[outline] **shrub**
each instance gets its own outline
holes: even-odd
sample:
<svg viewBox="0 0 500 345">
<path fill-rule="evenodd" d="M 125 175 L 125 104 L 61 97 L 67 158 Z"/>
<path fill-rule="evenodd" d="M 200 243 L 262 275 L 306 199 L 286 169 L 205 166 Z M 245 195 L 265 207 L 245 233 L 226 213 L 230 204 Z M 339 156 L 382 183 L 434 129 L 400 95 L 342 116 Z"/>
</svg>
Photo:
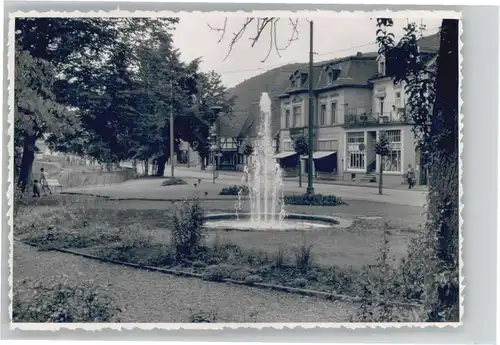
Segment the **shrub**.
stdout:
<svg viewBox="0 0 500 345">
<path fill-rule="evenodd" d="M 192 266 L 196 268 L 203 268 L 207 266 L 208 265 L 204 262 L 199 260 L 196 260 L 192 262 Z"/>
<path fill-rule="evenodd" d="M 193 202 L 184 201 L 182 205 L 173 218 L 173 228 L 171 234 L 171 242 L 178 257 L 191 257 L 194 253 L 200 249 L 205 234 L 203 225 L 204 219 L 204 211 L 199 202 L 196 198 Z"/>
<path fill-rule="evenodd" d="M 285 263 L 285 251 L 283 247 L 281 246 L 280 246 L 277 251 L 274 258 L 274 264 L 275 268 L 280 268 L 284 267 Z"/>
<path fill-rule="evenodd" d="M 232 266 L 225 264 L 222 264 L 218 265 L 212 265 L 205 268 L 205 270 L 202 275 L 202 279 L 206 280 L 215 281 L 221 281 L 229 276 L 229 272 L 234 268 Z"/>
<path fill-rule="evenodd" d="M 224 188 L 223 188 L 219 194 L 220 195 L 239 195 L 239 194 L 241 191 L 241 195 L 247 195 L 249 194 L 249 190 L 247 186 L 242 185 L 240 186 L 236 185 L 228 187 Z"/>
<path fill-rule="evenodd" d="M 334 206 L 341 205 L 346 203 L 339 198 L 333 195 L 329 195 L 315 194 L 311 195 L 306 193 L 306 194 L 299 195 L 285 196 L 284 199 L 284 203 L 290 205 L 300 205 L 321 206 Z"/>
<path fill-rule="evenodd" d="M 295 262 L 297 267 L 303 270 L 311 266 L 312 262 L 312 249 L 313 245 L 307 243 L 305 236 L 303 236 L 302 244 L 297 248 L 296 248 L 294 253 L 295 255 Z"/>
<path fill-rule="evenodd" d="M 63 323 L 74 322 L 110 322 L 115 321 L 116 315 L 121 310 L 114 305 L 114 301 L 106 291 L 101 291 L 89 282 L 85 282 L 74 285 L 61 283 L 47 284 L 39 282 L 34 282 L 28 283 L 24 281 L 16 284 L 14 288 L 13 305 L 13 318 L 14 322 L 59 322 Z"/>
<path fill-rule="evenodd" d="M 268 257 L 266 252 L 254 250 L 250 250 L 248 251 L 247 251 L 243 254 L 247 263 L 250 265 L 259 265 L 263 263 L 268 262 Z"/>
<path fill-rule="evenodd" d="M 249 275 L 244 278 L 244 281 L 247 283 L 259 283 L 263 281 L 263 278 L 261 276 L 257 275 Z"/>
<path fill-rule="evenodd" d="M 306 286 L 308 282 L 307 279 L 303 278 L 297 278 L 292 281 L 291 281 L 290 285 L 293 287 L 295 287 L 302 288 Z"/>
<path fill-rule="evenodd" d="M 383 237 L 379 249 L 379 254 L 375 265 L 365 267 L 361 272 L 361 277 L 365 283 L 362 289 L 361 298 L 361 304 L 356 314 L 353 318 L 353 321 L 366 322 L 397 322 L 408 321 L 409 314 L 402 311 L 405 311 L 401 307 L 394 303 L 401 291 L 402 290 L 398 283 L 397 270 L 394 269 L 392 262 L 389 256 L 390 248 L 388 237 L 389 231 L 389 224 L 385 222 L 384 226 Z"/>
<path fill-rule="evenodd" d="M 185 185 L 188 183 L 182 179 L 173 177 L 175 178 L 169 178 L 162 182 L 161 186 L 165 186 L 180 185 Z"/>
</svg>

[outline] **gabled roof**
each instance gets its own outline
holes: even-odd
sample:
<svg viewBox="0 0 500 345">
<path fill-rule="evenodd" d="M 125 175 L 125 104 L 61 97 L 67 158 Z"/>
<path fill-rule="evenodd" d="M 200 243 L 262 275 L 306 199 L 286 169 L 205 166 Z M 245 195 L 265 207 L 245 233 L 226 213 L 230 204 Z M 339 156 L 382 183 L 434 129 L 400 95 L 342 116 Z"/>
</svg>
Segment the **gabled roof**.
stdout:
<svg viewBox="0 0 500 345">
<path fill-rule="evenodd" d="M 374 57 L 366 58 L 355 56 L 349 59 L 338 62 L 331 62 L 325 65 L 325 67 L 331 66 L 340 70 L 340 72 L 336 78 L 332 83 L 329 83 L 328 76 L 328 68 L 323 68 L 318 78 L 315 88 L 317 90 L 346 86 L 353 86 L 368 87 L 369 85 L 368 81 L 369 77 L 376 73 L 377 67 Z"/>
<path fill-rule="evenodd" d="M 238 137 L 247 115 L 245 112 L 238 111 L 234 111 L 231 113 L 221 113 L 216 120 L 218 131 L 219 136 L 224 137 Z"/>
<path fill-rule="evenodd" d="M 261 116 L 259 104 L 254 101 L 247 111 L 239 111 L 228 114 L 221 114 L 217 120 L 219 131 L 219 135 L 222 137 L 242 138 L 249 137 L 255 137 L 257 136 L 260 124 L 260 116 Z M 279 115 L 280 109 L 280 100 L 276 97 L 271 100 L 271 131 L 273 136 L 280 128 L 280 119 Z"/>
</svg>

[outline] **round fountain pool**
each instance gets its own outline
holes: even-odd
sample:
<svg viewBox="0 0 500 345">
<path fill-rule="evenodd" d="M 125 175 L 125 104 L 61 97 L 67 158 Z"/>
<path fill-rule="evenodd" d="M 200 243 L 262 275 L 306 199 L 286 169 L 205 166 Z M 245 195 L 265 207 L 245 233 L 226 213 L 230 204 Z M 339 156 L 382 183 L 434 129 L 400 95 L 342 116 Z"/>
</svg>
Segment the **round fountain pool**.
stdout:
<svg viewBox="0 0 500 345">
<path fill-rule="evenodd" d="M 303 231 L 323 229 L 340 226 L 339 222 L 337 218 L 325 216 L 319 216 L 300 214 L 287 214 L 281 222 L 277 221 L 256 221 L 251 219 L 251 213 L 237 214 L 215 214 L 206 216 L 204 226 L 211 229 L 226 230 L 253 231 Z"/>
</svg>

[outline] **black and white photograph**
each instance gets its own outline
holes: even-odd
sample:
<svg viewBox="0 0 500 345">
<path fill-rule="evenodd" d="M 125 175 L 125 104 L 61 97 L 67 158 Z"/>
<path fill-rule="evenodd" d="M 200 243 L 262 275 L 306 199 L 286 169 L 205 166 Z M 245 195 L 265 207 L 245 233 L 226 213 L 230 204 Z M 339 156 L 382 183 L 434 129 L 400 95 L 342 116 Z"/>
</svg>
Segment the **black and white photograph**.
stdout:
<svg viewBox="0 0 500 345">
<path fill-rule="evenodd" d="M 11 327 L 37 329 L 105 324 L 259 324 L 398 325 L 460 325 L 462 320 L 461 223 L 461 12 L 417 11 L 354 12 L 300 11 L 146 13 L 118 11 L 114 13 L 18 13 L 10 17 L 9 52 L 11 214 L 12 218 Z"/>
</svg>

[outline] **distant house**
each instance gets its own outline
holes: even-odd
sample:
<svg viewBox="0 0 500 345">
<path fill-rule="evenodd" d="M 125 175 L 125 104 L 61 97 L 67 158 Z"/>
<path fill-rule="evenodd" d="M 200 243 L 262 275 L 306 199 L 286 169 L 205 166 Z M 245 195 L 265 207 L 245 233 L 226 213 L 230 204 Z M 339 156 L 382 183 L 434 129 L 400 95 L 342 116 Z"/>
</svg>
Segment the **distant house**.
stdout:
<svg viewBox="0 0 500 345">
<path fill-rule="evenodd" d="M 189 143 L 181 140 L 181 141 L 178 153 L 176 155 L 177 165 L 185 165 L 189 167 L 194 166 L 198 166 L 200 163 L 200 157 L 198 153 L 193 149 Z"/>
<path fill-rule="evenodd" d="M 376 180 L 375 170 L 378 166 L 379 158 L 375 153 L 375 143 L 382 129 L 388 134 L 390 142 L 390 153 L 385 162 L 386 181 L 390 183 L 399 183 L 404 179 L 405 169 L 408 164 L 421 165 L 419 154 L 415 152 L 415 144 L 411 119 L 406 110 L 406 96 L 404 92 L 404 85 L 395 85 L 386 72 L 397 62 L 375 53 L 360 54 L 354 56 L 318 63 L 313 68 L 313 87 L 314 145 L 313 149 L 314 173 L 319 178 L 364 180 Z M 293 150 L 293 138 L 302 133 L 307 134 L 309 99 L 308 91 L 309 79 L 309 69 L 296 69 L 289 76 L 288 85 L 280 95 L 280 152 L 276 155 L 284 169 L 291 169 L 297 166 L 300 158 L 303 166 L 302 172 L 307 172 L 307 157 L 298 157 Z M 439 39 L 435 35 L 421 40 L 421 53 L 431 67 L 435 62 L 435 58 L 439 45 Z"/>
<path fill-rule="evenodd" d="M 219 164 L 219 170 L 235 170 L 242 171 L 251 157 L 246 157 L 244 153 L 245 144 L 249 144 L 254 148 L 258 145 L 257 140 L 260 121 L 260 110 L 258 102 L 252 102 L 247 109 L 239 110 L 235 110 L 229 114 L 221 114 L 217 121 L 217 129 L 220 141 L 221 154 Z M 273 146 L 276 153 L 278 149 L 279 141 L 278 137 L 280 131 L 279 124 L 279 99 L 276 98 L 272 100 L 271 119 L 271 130 L 273 137 Z"/>
</svg>

